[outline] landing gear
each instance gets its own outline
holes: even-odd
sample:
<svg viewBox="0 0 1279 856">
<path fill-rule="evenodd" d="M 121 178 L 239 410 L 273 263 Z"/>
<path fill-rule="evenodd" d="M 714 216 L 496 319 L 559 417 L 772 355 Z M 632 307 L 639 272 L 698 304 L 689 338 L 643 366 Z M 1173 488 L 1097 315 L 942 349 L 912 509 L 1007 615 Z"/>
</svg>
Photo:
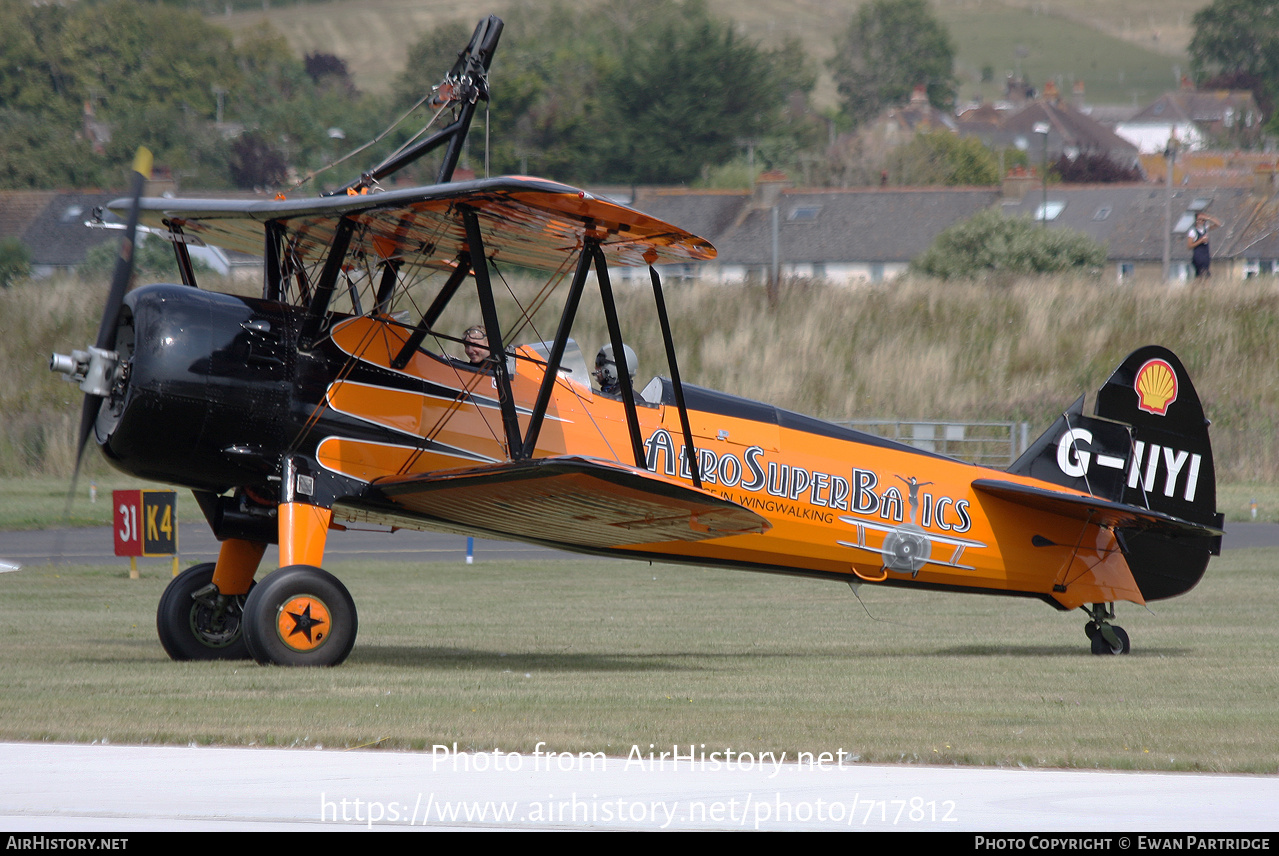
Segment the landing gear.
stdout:
<svg viewBox="0 0 1279 856">
<path fill-rule="evenodd" d="M 1085 626 L 1085 633 L 1091 643 L 1091 650 L 1094 655 L 1105 655 L 1126 654 L 1130 653 L 1130 638 L 1123 628 L 1110 623 L 1115 617 L 1113 604 L 1094 604 L 1090 607 L 1083 607 L 1090 617 Z"/>
<path fill-rule="evenodd" d="M 343 584 L 335 577 L 319 568 L 306 565 L 294 565 L 280 569 L 264 578 L 251 592 L 244 607 L 245 638 L 249 655 L 259 663 L 292 666 L 334 666 L 344 661 L 353 647 L 357 630 L 357 615 L 353 599 Z"/>
<path fill-rule="evenodd" d="M 243 612 L 246 595 L 223 596 L 212 583 L 215 563 L 206 563 L 191 567 L 173 579 L 162 594 L 157 611 L 157 630 L 162 645 L 171 658 L 179 661 L 202 660 L 249 659 L 249 654 L 242 631 Z"/>
</svg>

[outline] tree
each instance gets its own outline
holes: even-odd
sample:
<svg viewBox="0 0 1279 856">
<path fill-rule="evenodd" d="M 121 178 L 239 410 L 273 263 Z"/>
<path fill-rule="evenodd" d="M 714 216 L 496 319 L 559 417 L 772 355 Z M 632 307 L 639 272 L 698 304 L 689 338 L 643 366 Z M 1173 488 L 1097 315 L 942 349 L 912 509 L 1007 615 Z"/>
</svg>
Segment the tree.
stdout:
<svg viewBox="0 0 1279 856">
<path fill-rule="evenodd" d="M 608 169 L 612 176 L 640 182 L 686 182 L 698 177 L 704 165 L 724 163 L 747 141 L 767 134 L 786 99 L 768 53 L 737 36 L 733 28 L 704 16 L 699 19 L 676 15 L 634 36 L 631 48 L 604 84 L 603 95 L 615 134 Z"/>
<path fill-rule="evenodd" d="M 1189 46 L 1192 66 L 1197 75 L 1245 73 L 1265 80 L 1272 90 L 1279 81 L 1279 3 L 1274 0 L 1215 0 L 1212 4 L 1196 13 L 1191 21 L 1195 31 Z"/>
<path fill-rule="evenodd" d="M 911 142 L 893 149 L 886 158 L 885 167 L 890 183 L 897 185 L 985 186 L 999 184 L 1001 177 L 997 156 L 976 137 L 961 137 L 946 130 L 918 134 Z"/>
<path fill-rule="evenodd" d="M 26 246 L 17 237 L 7 237 L 0 240 L 0 287 L 8 287 L 15 281 L 26 277 L 30 271 L 30 254 Z"/>
<path fill-rule="evenodd" d="M 954 88 L 953 65 L 954 51 L 947 30 L 930 12 L 925 0 L 875 0 L 862 6 L 846 31 L 836 40 L 836 54 L 829 64 L 847 115 L 854 125 L 872 117 L 886 106 L 907 101 L 916 85 L 925 85 L 931 103 L 939 108 L 949 106 Z"/>
<path fill-rule="evenodd" d="M 567 181 L 688 182 L 725 163 L 750 145 L 757 161 L 771 167 L 795 154 L 801 137 L 813 134 L 803 121 L 784 115 L 788 96 L 797 91 L 807 94 L 817 79 L 796 41 L 770 51 L 742 38 L 731 25 L 712 18 L 702 0 L 635 0 L 626 4 L 584 8 L 559 4 L 517 6 L 511 11 L 491 73 L 493 97 L 489 114 L 491 170 L 548 174 Z M 471 32 L 443 24 L 410 48 L 410 63 L 395 87 L 397 104 L 403 109 L 417 102 L 448 66 Z"/>
<path fill-rule="evenodd" d="M 1106 249 L 1084 233 L 1066 229 L 1046 229 L 1028 217 L 1008 218 L 996 209 L 988 209 L 943 231 L 930 248 L 912 262 L 911 267 L 918 272 L 943 279 L 972 278 L 991 273 L 1022 274 L 1038 274 L 1077 270 L 1091 270 L 1101 267 L 1106 261 Z"/>
<path fill-rule="evenodd" d="M 1134 165 L 1125 166 L 1112 159 L 1104 152 L 1082 152 L 1072 159 L 1063 153 L 1051 168 L 1063 183 L 1100 183 L 1137 182 L 1143 179 L 1141 171 Z"/>
</svg>

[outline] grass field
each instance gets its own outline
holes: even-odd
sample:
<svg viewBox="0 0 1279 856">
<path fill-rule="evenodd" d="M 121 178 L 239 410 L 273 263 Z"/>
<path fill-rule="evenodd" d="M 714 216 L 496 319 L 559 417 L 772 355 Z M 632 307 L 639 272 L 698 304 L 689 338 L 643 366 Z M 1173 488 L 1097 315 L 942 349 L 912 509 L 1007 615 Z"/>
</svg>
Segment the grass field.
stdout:
<svg viewBox="0 0 1279 856">
<path fill-rule="evenodd" d="M 156 641 L 153 609 L 169 574 L 165 565 L 147 565 L 141 581 L 129 582 L 126 568 L 33 568 L 0 576 L 0 643 L 7 661 L 0 673 L 0 740 L 353 747 L 420 750 L 455 741 L 465 750 L 531 751 L 540 739 L 555 751 L 624 753 L 631 745 L 705 744 L 708 751 L 846 751 L 862 762 L 1279 773 L 1279 672 L 1273 590 L 1274 551 L 1237 551 L 1216 560 L 1195 592 L 1147 610 L 1121 604 L 1119 618 L 1134 640 L 1129 657 L 1094 657 L 1082 632 L 1083 616 L 1061 614 L 1036 601 L 918 593 L 863 586 L 860 603 L 840 584 L 669 566 L 587 560 L 558 563 L 333 566 L 350 588 L 361 611 L 360 639 L 346 665 L 325 671 L 264 668 L 246 663 L 174 663 Z"/>
<path fill-rule="evenodd" d="M 1091 103 L 1129 103 L 1135 98 L 1144 101 L 1177 84 L 1172 67 L 1186 68 L 1185 49 L 1191 34 L 1190 21 L 1202 0 L 1125 0 L 1109 3 L 1091 0 L 937 0 L 934 11 L 951 32 L 963 101 L 979 91 L 988 99 L 995 97 L 1007 71 L 1022 70 L 1037 88 L 1050 78 L 1064 82 L 1067 95 L 1075 78 L 1084 79 Z M 273 8 L 264 15 L 298 52 L 325 51 L 343 57 L 361 87 L 372 92 L 385 92 L 403 67 L 409 44 L 441 22 L 459 20 L 472 25 L 482 14 L 506 14 L 519 0 L 495 0 L 481 7 L 449 0 L 337 0 Z M 804 44 L 821 78 L 813 98 L 819 109 L 836 105 L 837 95 L 824 65 L 834 52 L 834 35 L 846 27 L 859 4 L 842 0 L 709 0 L 711 11 L 723 19 L 734 21 L 747 36 L 771 47 L 793 37 Z M 213 19 L 235 31 L 255 26 L 264 18 L 263 12 L 246 12 Z M 995 71 L 995 82 L 979 86 L 980 69 L 989 63 Z"/>
</svg>

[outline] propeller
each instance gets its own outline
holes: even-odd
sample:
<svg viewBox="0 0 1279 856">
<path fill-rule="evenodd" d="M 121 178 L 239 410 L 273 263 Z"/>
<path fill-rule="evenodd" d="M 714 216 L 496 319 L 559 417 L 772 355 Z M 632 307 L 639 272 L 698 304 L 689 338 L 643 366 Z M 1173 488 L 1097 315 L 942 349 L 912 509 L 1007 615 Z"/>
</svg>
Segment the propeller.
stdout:
<svg viewBox="0 0 1279 856">
<path fill-rule="evenodd" d="M 120 311 L 133 274 L 135 242 L 139 217 L 139 201 L 146 181 L 150 176 L 153 157 L 147 148 L 139 148 L 133 162 L 130 187 L 130 208 L 126 228 L 123 235 L 95 344 L 86 351 L 73 351 L 71 355 L 54 354 L 49 362 L 51 370 L 62 372 L 67 379 L 77 383 L 85 393 L 76 444 L 76 458 L 67 503 L 68 512 L 74 495 L 85 448 L 102 402 L 109 393 L 115 381 L 119 360 L 115 349 Z"/>
</svg>

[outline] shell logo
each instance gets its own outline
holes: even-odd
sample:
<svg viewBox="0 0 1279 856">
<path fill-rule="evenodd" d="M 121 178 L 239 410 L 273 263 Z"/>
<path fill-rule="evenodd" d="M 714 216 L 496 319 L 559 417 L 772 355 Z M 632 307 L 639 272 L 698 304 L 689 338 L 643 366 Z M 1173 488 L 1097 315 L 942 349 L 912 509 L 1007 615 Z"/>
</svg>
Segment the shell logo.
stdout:
<svg viewBox="0 0 1279 856">
<path fill-rule="evenodd" d="M 1166 415 L 1168 408 L 1177 398 L 1178 388 L 1176 373 L 1169 363 L 1161 359 L 1153 359 L 1146 362 L 1137 372 L 1134 384 L 1134 388 L 1139 397 L 1138 408 L 1143 411 L 1162 416 Z"/>
</svg>

